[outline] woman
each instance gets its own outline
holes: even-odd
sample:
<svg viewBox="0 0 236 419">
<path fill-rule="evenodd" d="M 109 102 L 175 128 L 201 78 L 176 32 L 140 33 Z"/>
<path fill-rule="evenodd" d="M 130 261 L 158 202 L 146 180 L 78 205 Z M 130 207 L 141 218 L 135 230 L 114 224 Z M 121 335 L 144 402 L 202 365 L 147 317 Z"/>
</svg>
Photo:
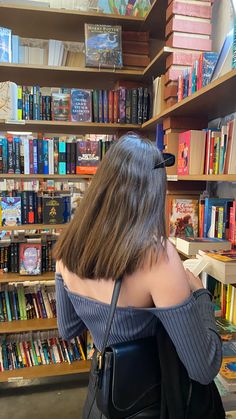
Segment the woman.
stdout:
<svg viewBox="0 0 236 419">
<path fill-rule="evenodd" d="M 56 273 L 57 312 L 59 332 L 63 338 L 68 339 L 80 334 L 87 328 L 91 331 L 97 350 L 101 349 L 115 279 L 123 275 L 122 285 L 107 345 L 132 340 L 156 334 L 158 319 L 162 322 L 172 341 L 182 362 L 191 378 L 203 384 L 209 383 L 217 375 L 221 362 L 221 342 L 216 330 L 213 309 L 208 291 L 204 289 L 200 280 L 184 270 L 182 263 L 175 249 L 167 239 L 165 228 L 165 214 L 166 176 L 162 155 L 151 142 L 131 133 L 124 136 L 107 152 L 84 198 L 77 209 L 73 219 L 58 241 L 55 250 L 57 260 Z M 91 375 L 88 394 L 83 417 L 93 419 L 103 417 L 93 401 L 94 388 Z M 158 409 L 148 411 L 138 417 L 147 417 L 158 418 Z"/>
</svg>

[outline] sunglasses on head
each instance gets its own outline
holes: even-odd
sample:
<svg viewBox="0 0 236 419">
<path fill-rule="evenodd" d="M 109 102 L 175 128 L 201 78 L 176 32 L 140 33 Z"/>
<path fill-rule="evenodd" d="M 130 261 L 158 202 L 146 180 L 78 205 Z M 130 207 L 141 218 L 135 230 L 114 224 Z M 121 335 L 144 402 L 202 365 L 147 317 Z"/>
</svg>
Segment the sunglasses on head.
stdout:
<svg viewBox="0 0 236 419">
<path fill-rule="evenodd" d="M 175 163 L 175 155 L 174 155 L 170 153 L 162 153 L 163 159 L 164 160 L 160 162 L 155 165 L 153 169 L 163 168 L 173 166 Z"/>
</svg>

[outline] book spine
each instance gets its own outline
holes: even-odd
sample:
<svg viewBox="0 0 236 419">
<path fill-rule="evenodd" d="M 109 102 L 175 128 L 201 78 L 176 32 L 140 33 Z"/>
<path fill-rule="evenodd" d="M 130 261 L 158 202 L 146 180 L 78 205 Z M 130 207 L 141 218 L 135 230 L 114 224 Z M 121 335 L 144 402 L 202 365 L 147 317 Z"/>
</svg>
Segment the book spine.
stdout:
<svg viewBox="0 0 236 419">
<path fill-rule="evenodd" d="M 66 174 L 71 174 L 71 158 L 72 154 L 71 152 L 72 146 L 71 148 L 72 144 L 73 143 L 71 143 L 67 141 L 66 144 Z"/>
<path fill-rule="evenodd" d="M 17 86 L 17 114 L 18 120 L 22 120 L 23 118 L 23 108 L 22 91 L 22 86 Z"/>
<path fill-rule="evenodd" d="M 108 113 L 109 123 L 113 123 L 114 121 L 114 92 L 111 90 L 109 90 L 108 97 Z"/>
<path fill-rule="evenodd" d="M 97 123 L 99 122 L 99 92 L 98 90 L 94 90 L 92 94 L 93 110 L 93 121 Z"/>
<path fill-rule="evenodd" d="M 119 111 L 119 94 L 118 90 L 114 90 L 116 91 L 113 91 L 114 109 L 114 114 L 113 121 L 114 123 L 118 123 Z"/>
<path fill-rule="evenodd" d="M 29 166 L 30 174 L 34 174 L 33 157 L 33 139 L 29 139 Z"/>
<path fill-rule="evenodd" d="M 128 89 L 126 93 L 126 124 L 131 124 L 131 112 L 132 108 L 131 97 L 131 90 Z"/>
<path fill-rule="evenodd" d="M 138 124 L 142 124 L 143 122 L 143 104 L 144 92 L 142 87 L 138 88 Z"/>
<path fill-rule="evenodd" d="M 108 123 L 109 121 L 109 114 L 108 109 L 109 111 L 108 102 L 108 92 L 109 91 L 105 90 L 103 92 L 103 109 L 104 123 Z"/>
<path fill-rule="evenodd" d="M 43 166 L 44 164 L 43 169 L 43 173 L 45 174 L 49 174 L 49 168 L 48 151 L 48 141 L 47 139 L 43 139 Z"/>
<path fill-rule="evenodd" d="M 66 174 L 66 145 L 65 141 L 59 140 L 59 174 L 63 175 Z"/>
<path fill-rule="evenodd" d="M 131 100 L 132 106 L 131 104 L 132 109 L 131 114 L 131 120 L 132 124 L 138 124 L 138 90 L 136 89 L 132 89 L 131 94 Z"/>
<path fill-rule="evenodd" d="M 33 172 L 34 174 L 38 174 L 38 141 L 37 139 L 33 139 Z"/>
<path fill-rule="evenodd" d="M 8 168 L 7 173 L 12 174 L 13 174 L 15 170 L 14 163 L 14 150 L 13 141 L 13 137 L 8 137 L 7 140 L 7 148 L 8 146 L 7 153 L 8 158 L 7 161 L 7 166 Z"/>
</svg>

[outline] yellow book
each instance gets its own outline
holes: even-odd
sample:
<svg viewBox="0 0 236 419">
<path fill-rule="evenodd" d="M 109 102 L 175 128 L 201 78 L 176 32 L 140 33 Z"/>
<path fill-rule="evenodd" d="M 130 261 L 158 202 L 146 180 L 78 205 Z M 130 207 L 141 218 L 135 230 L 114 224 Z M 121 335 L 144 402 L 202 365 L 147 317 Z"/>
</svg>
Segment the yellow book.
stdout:
<svg viewBox="0 0 236 419">
<path fill-rule="evenodd" d="M 233 309 L 232 322 L 235 326 L 236 324 L 236 296 L 235 294 L 234 303 Z"/>
<path fill-rule="evenodd" d="M 18 120 L 22 120 L 23 112 L 23 107 L 22 90 L 22 86 L 17 86 L 17 112 Z"/>
<path fill-rule="evenodd" d="M 230 309 L 231 303 L 232 289 L 232 285 L 230 284 L 228 284 L 226 294 L 226 312 L 225 316 L 226 320 L 229 320 L 230 318 Z"/>
</svg>

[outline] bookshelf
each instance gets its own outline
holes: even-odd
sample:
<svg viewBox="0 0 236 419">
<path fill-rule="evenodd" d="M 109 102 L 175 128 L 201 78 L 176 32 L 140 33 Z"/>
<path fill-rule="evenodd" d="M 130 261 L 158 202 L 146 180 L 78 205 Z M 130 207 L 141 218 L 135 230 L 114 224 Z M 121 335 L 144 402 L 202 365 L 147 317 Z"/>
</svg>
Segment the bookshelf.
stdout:
<svg viewBox="0 0 236 419">
<path fill-rule="evenodd" d="M 81 361 L 75 361 L 71 364 L 66 363 L 36 366 L 34 366 L 27 368 L 9 371 L 4 371 L 0 373 L 0 382 L 8 382 L 25 379 L 30 379 L 46 377 L 52 377 L 56 375 L 60 376 L 69 374 L 88 373 L 90 369 L 91 361 L 79 360 Z"/>
<path fill-rule="evenodd" d="M 0 180 L 3 179 L 30 179 L 28 180 L 47 179 L 64 180 L 69 180 L 86 179 L 90 179 L 94 176 L 93 175 L 89 175 L 85 174 L 86 175 L 72 174 L 61 175 L 45 174 L 0 174 Z"/>
<path fill-rule="evenodd" d="M 14 333 L 27 332 L 36 331 L 40 330 L 40 331 L 56 329 L 57 327 L 57 322 L 55 318 L 48 318 L 42 319 L 34 318 L 36 319 L 20 320 L 16 320 L 8 322 L 1 322 L 0 325 L 0 332 L 1 334 L 8 333 Z"/>
<path fill-rule="evenodd" d="M 205 181 L 212 182 L 210 181 L 217 182 L 236 182 L 236 174 L 230 174 L 212 175 L 208 175 L 204 174 L 202 175 L 187 175 L 183 176 L 177 175 L 170 175 L 166 178 L 168 178 L 168 181 Z"/>
<path fill-rule="evenodd" d="M 54 280 L 55 274 L 54 272 L 49 272 L 39 275 L 29 275 L 25 276 L 15 273 L 6 273 L 0 274 L 0 284 L 8 283 L 15 282 L 13 283 L 27 281 L 33 282 L 44 281 L 50 281 Z"/>
<path fill-rule="evenodd" d="M 48 224 L 50 225 L 44 224 L 21 224 L 23 225 L 13 226 L 2 226 L 0 227 L 0 231 L 6 231 L 25 230 L 42 230 L 57 229 L 61 229 L 65 228 L 66 224 Z"/>
</svg>

